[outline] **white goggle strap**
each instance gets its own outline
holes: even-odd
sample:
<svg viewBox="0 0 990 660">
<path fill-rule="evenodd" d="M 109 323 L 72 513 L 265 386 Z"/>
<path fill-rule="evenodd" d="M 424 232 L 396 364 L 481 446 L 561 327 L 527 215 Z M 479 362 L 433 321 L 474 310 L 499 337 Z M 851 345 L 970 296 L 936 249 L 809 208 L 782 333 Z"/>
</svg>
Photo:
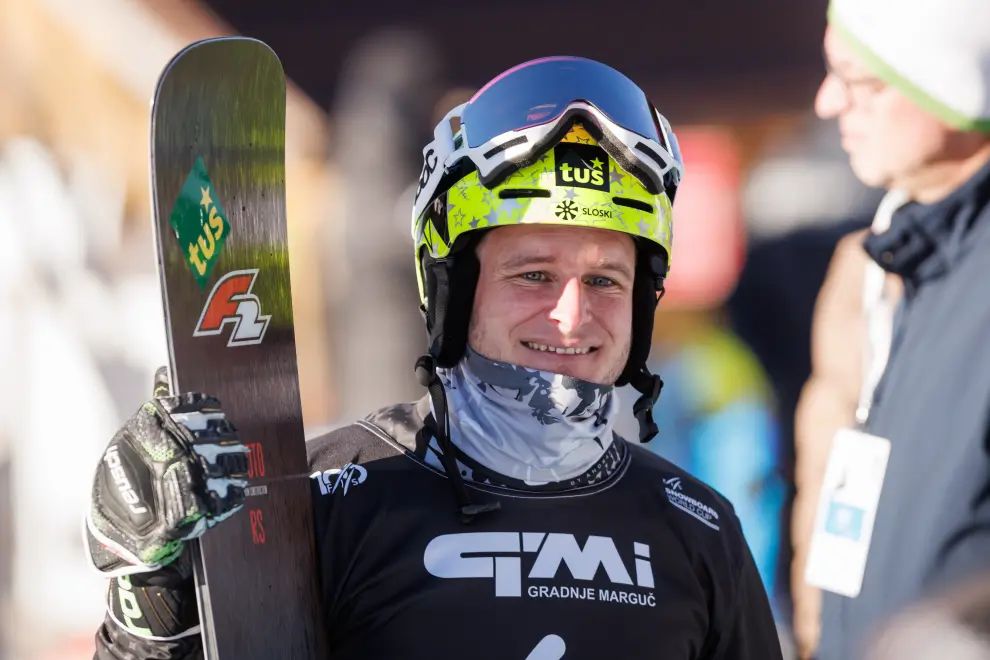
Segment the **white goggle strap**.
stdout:
<svg viewBox="0 0 990 660">
<path fill-rule="evenodd" d="M 486 180 L 492 172 L 508 161 L 515 161 L 523 159 L 537 148 L 548 134 L 552 132 L 558 125 L 558 121 L 509 132 L 498 136 L 485 144 L 473 148 L 463 147 L 463 155 L 471 160 L 475 165 L 481 178 Z M 519 138 L 524 135 L 527 139 L 519 144 L 502 149 L 501 146 Z M 497 152 L 486 159 L 485 154 L 495 150 Z"/>
<path fill-rule="evenodd" d="M 664 189 L 664 176 L 671 170 L 680 166 L 667 150 L 655 140 L 643 137 L 636 133 L 627 130 L 609 121 L 607 126 L 614 136 L 626 146 L 637 162 L 653 174 L 654 182 L 660 190 Z M 658 162 L 641 150 L 635 148 L 640 143 L 648 147 L 662 159 L 662 163 Z"/>
<path fill-rule="evenodd" d="M 413 240 L 417 239 L 417 223 L 419 218 L 426 206 L 432 198 L 447 168 L 450 164 L 450 157 L 455 151 L 451 120 L 455 117 L 460 118 L 461 112 L 466 104 L 461 104 L 451 110 L 437 125 L 434 130 L 434 140 L 423 148 L 423 166 L 416 191 L 412 218 Z"/>
<path fill-rule="evenodd" d="M 678 179 L 682 180 L 684 176 L 684 163 L 679 159 L 683 158 L 677 138 L 669 122 L 659 111 L 654 108 L 663 139 L 667 146 L 667 151 L 671 154 L 674 165 L 678 172 Z"/>
</svg>

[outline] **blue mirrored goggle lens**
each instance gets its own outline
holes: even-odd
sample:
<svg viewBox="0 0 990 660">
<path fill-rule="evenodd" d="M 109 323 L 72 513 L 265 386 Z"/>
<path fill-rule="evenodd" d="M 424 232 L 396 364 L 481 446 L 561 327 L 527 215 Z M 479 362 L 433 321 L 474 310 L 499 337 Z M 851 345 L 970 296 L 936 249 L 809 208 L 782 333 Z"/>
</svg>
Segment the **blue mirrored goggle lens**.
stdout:
<svg viewBox="0 0 990 660">
<path fill-rule="evenodd" d="M 623 74 L 603 64 L 588 59 L 572 57 L 552 57 L 527 62 L 505 72 L 491 81 L 474 96 L 465 107 L 461 119 L 470 147 L 474 148 L 485 144 L 501 134 L 553 121 L 571 103 L 579 100 L 589 102 L 620 127 L 667 146 L 658 132 L 654 112 L 643 91 Z"/>
</svg>

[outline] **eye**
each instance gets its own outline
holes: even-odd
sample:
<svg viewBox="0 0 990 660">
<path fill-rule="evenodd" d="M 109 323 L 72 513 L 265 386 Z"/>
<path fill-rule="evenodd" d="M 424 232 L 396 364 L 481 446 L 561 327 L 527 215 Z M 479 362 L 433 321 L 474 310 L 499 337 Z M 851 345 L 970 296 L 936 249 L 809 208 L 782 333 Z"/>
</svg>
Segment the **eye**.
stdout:
<svg viewBox="0 0 990 660">
<path fill-rule="evenodd" d="M 525 280 L 532 282 L 538 282 L 543 281 L 547 278 L 544 273 L 537 271 L 523 273 L 520 277 L 521 277 Z"/>
<path fill-rule="evenodd" d="M 592 285 L 592 286 L 605 288 L 615 286 L 616 282 L 609 278 L 602 276 L 594 276 L 588 279 L 588 283 Z"/>
</svg>

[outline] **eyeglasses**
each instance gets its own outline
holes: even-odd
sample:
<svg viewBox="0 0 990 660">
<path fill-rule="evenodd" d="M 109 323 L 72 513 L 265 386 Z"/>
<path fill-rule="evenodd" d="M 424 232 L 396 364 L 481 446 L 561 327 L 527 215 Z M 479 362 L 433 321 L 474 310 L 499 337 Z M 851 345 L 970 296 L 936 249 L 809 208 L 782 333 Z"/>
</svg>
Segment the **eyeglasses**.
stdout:
<svg viewBox="0 0 990 660">
<path fill-rule="evenodd" d="M 832 77 L 840 86 L 848 104 L 859 106 L 867 105 L 878 95 L 887 88 L 887 83 L 874 75 L 846 76 L 840 73 L 826 60 L 825 66 L 827 75 Z"/>
</svg>

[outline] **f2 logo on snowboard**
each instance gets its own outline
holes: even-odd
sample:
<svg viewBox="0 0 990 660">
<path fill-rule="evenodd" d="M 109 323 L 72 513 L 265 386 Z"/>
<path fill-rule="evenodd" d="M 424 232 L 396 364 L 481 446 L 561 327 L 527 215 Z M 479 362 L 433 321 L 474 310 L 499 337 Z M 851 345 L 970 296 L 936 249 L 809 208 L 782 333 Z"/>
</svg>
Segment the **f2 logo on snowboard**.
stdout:
<svg viewBox="0 0 990 660">
<path fill-rule="evenodd" d="M 258 273 L 258 269 L 231 271 L 221 278 L 214 286 L 207 300 L 193 334 L 194 337 L 212 336 L 221 334 L 226 324 L 233 326 L 227 346 L 232 347 L 261 344 L 270 321 L 270 315 L 262 315 L 260 300 L 251 292 Z"/>
</svg>

